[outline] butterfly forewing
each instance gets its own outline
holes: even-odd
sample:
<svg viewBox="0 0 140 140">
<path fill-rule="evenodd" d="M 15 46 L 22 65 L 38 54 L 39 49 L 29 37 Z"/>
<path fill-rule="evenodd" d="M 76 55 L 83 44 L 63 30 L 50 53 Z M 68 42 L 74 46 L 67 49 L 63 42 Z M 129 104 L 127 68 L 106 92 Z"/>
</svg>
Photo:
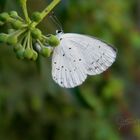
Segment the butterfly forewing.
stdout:
<svg viewBox="0 0 140 140">
<path fill-rule="evenodd" d="M 72 44 L 78 48 L 78 53 L 81 53 L 83 56 L 85 60 L 86 64 L 83 66 L 85 66 L 87 70 L 87 74 L 90 75 L 94 75 L 99 74 L 106 70 L 109 66 L 110 67 L 115 60 L 116 58 L 116 50 L 112 47 L 104 42 L 92 37 L 78 34 L 73 34 L 67 33 L 69 34 L 64 34 L 63 39 L 65 39 L 69 40 Z"/>
</svg>

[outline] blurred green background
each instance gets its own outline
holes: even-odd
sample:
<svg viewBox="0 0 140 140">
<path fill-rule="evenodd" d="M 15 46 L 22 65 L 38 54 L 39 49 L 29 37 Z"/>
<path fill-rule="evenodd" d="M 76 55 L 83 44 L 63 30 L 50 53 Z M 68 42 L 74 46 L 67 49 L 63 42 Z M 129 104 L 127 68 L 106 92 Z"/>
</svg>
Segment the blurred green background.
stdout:
<svg viewBox="0 0 140 140">
<path fill-rule="evenodd" d="M 55 10 L 55 12 L 62 24 L 65 32 L 73 32 L 86 34 L 95 36 L 115 46 L 118 50 L 117 60 L 112 67 L 101 75 L 88 77 L 88 78 L 84 84 L 74 89 L 64 89 L 55 84 L 51 76 L 51 59 L 41 58 L 41 62 L 37 64 L 33 62 L 18 60 L 15 55 L 11 47 L 0 43 L 0 140 L 139 140 L 140 138 L 140 54 L 140 0 L 63 0 Z M 21 9 L 16 0 L 0 0 L 0 11 L 7 11 L 16 10 L 21 14 Z M 34 11 L 43 9 L 51 0 L 28 0 L 28 7 L 30 14 Z M 39 26 L 45 34 L 50 33 L 55 33 L 56 28 L 48 17 Z M 0 32 L 6 32 L 6 27 L 0 27 Z"/>
</svg>

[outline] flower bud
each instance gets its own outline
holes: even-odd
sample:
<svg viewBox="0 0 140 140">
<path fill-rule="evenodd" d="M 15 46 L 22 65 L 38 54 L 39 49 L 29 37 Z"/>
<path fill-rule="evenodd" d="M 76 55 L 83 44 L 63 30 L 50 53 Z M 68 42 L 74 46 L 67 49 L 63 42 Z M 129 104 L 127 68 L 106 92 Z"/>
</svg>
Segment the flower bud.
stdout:
<svg viewBox="0 0 140 140">
<path fill-rule="evenodd" d="M 28 47 L 28 48 L 25 49 L 24 53 L 24 57 L 28 59 L 31 59 L 33 55 L 33 50 L 32 49 Z"/>
<path fill-rule="evenodd" d="M 49 45 L 55 47 L 59 45 L 60 43 L 59 39 L 54 35 L 51 35 L 49 38 L 48 43 Z"/>
<path fill-rule="evenodd" d="M 38 57 L 38 53 L 35 51 L 33 51 L 33 53 L 32 60 L 35 61 L 36 61 Z"/>
<path fill-rule="evenodd" d="M 12 27 L 15 29 L 21 29 L 23 27 L 23 23 L 21 21 L 17 20 L 16 19 L 13 23 L 12 21 Z"/>
<path fill-rule="evenodd" d="M 1 13 L 0 16 L 0 21 L 7 22 L 10 18 L 9 14 L 5 12 L 3 13 Z"/>
<path fill-rule="evenodd" d="M 24 59 L 24 48 L 19 49 L 17 52 L 16 50 L 16 55 L 18 59 Z"/>
<path fill-rule="evenodd" d="M 47 47 L 43 47 L 41 50 L 41 52 L 40 52 L 42 56 L 47 57 L 49 57 L 51 54 L 52 50 L 51 49 Z"/>
<path fill-rule="evenodd" d="M 32 15 L 32 20 L 36 22 L 39 22 L 42 18 L 41 13 L 39 12 L 34 12 Z"/>
<path fill-rule="evenodd" d="M 18 17 L 18 13 L 16 11 L 12 11 L 11 10 L 10 15 L 12 18 L 17 18 Z"/>
<path fill-rule="evenodd" d="M 16 31 L 13 29 L 8 29 L 8 33 L 10 34 Z"/>
<path fill-rule="evenodd" d="M 12 45 L 12 46 L 16 45 L 18 41 L 17 36 L 9 36 L 7 39 L 7 43 L 8 45 Z"/>
<path fill-rule="evenodd" d="M 14 46 L 14 51 L 16 52 L 24 47 L 20 44 L 18 44 Z"/>
<path fill-rule="evenodd" d="M 42 35 L 42 33 L 39 29 L 35 28 L 34 27 L 31 31 L 32 37 L 36 39 L 40 39 Z"/>
<path fill-rule="evenodd" d="M 0 43 L 6 43 L 8 36 L 7 34 L 1 33 L 0 36 Z"/>
<path fill-rule="evenodd" d="M 4 22 L 0 21 L 0 26 L 4 25 Z"/>
</svg>

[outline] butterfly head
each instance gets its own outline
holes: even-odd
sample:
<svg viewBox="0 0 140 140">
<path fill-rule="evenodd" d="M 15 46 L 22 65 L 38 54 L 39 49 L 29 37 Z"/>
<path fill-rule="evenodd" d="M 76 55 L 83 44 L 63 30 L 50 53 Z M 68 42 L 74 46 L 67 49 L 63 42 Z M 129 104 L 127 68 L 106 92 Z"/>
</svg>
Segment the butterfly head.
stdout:
<svg viewBox="0 0 140 140">
<path fill-rule="evenodd" d="M 64 32 L 61 30 L 56 30 L 56 34 L 62 34 Z"/>
<path fill-rule="evenodd" d="M 64 34 L 62 30 L 56 30 L 56 35 L 61 41 L 62 38 L 63 33 Z"/>
</svg>

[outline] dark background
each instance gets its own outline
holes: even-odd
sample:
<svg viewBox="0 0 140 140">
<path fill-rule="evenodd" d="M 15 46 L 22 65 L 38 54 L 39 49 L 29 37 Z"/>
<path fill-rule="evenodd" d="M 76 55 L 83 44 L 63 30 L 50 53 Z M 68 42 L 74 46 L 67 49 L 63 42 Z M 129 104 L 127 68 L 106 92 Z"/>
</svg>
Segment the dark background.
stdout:
<svg viewBox="0 0 140 140">
<path fill-rule="evenodd" d="M 64 89 L 55 84 L 51 76 L 51 58 L 41 58 L 40 63 L 38 64 L 28 61 L 18 60 L 13 51 L 12 47 L 0 44 L 0 140 L 126 140 L 140 140 L 140 80 L 140 0 L 63 0 L 55 10 L 55 12 L 62 24 L 65 32 L 75 32 L 95 36 L 115 46 L 118 50 L 118 55 L 116 61 L 111 68 L 102 74 L 97 76 L 90 76 L 83 85 L 73 89 Z M 22 15 L 21 9 L 16 0 L 0 0 L 0 11 L 6 11 L 17 10 Z M 42 10 L 51 1 L 39 0 L 28 0 L 28 7 L 30 15 L 34 10 Z M 55 34 L 56 27 L 50 20 L 48 17 L 38 26 L 45 34 L 50 33 Z M 0 27 L 0 32 L 6 32 L 7 26 L 3 27 Z"/>
</svg>

